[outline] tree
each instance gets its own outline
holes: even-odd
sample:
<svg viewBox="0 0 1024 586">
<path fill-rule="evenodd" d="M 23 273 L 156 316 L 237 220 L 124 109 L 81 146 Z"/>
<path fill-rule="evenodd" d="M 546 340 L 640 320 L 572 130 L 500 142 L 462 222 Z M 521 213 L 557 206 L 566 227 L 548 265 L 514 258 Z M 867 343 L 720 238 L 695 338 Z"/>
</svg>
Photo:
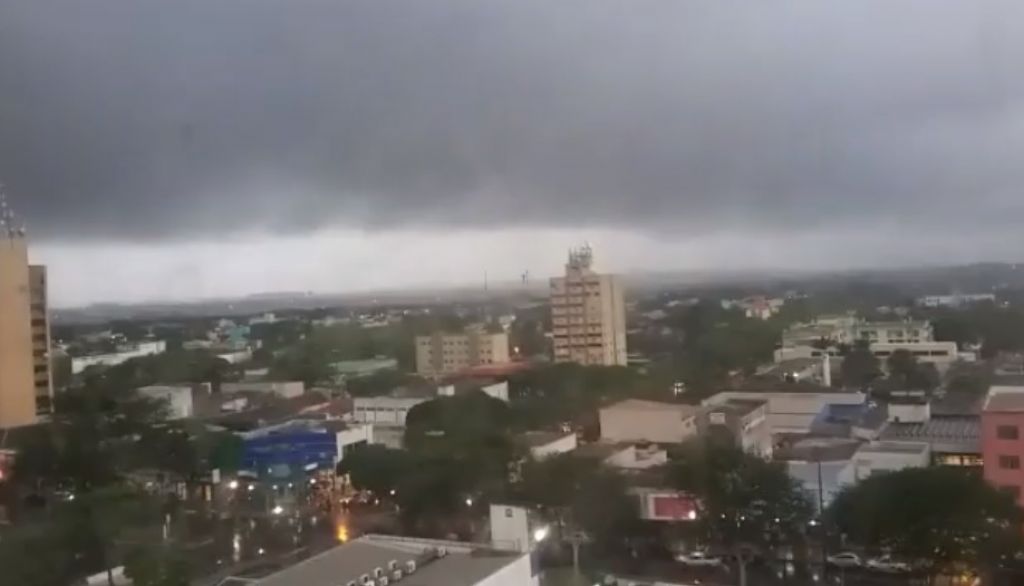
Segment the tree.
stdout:
<svg viewBox="0 0 1024 586">
<path fill-rule="evenodd" d="M 382 445 L 369 445 L 350 452 L 339 464 L 337 470 L 339 474 L 347 474 L 354 487 L 361 490 L 367 490 L 378 495 L 386 495 L 398 487 L 404 476 L 412 470 L 415 460 L 411 454 L 403 450 L 390 449 Z"/>
<path fill-rule="evenodd" d="M 896 349 L 888 358 L 886 362 L 889 377 L 905 388 L 907 388 L 907 384 L 914 375 L 918 367 L 918 363 L 916 358 L 909 350 L 903 349 Z"/>
<path fill-rule="evenodd" d="M 841 367 L 841 375 L 844 386 L 852 388 L 863 388 L 879 377 L 881 373 L 878 360 L 870 350 L 869 345 L 866 341 L 860 340 L 844 355 Z"/>
<path fill-rule="evenodd" d="M 619 475 L 603 466 L 599 461 L 584 459 L 568 453 L 539 460 L 528 460 L 521 466 L 521 478 L 512 491 L 513 498 L 543 507 L 560 525 L 583 531 L 599 549 L 610 550 L 621 546 L 638 529 L 639 519 L 636 499 L 628 494 L 625 480 Z"/>
<path fill-rule="evenodd" d="M 697 521 L 702 533 L 712 542 L 732 551 L 749 544 L 766 546 L 796 539 L 802 535 L 814 510 L 805 494 L 780 463 L 763 460 L 724 443 L 710 441 L 687 444 L 669 468 L 669 480 L 674 487 L 696 497 L 700 503 Z"/>
<path fill-rule="evenodd" d="M 974 568 L 981 564 L 993 563 L 1019 550 L 1022 544 L 1020 529 L 1024 517 L 1010 496 L 993 488 L 975 473 L 952 467 L 911 468 L 872 477 L 842 491 L 833 502 L 828 512 L 830 519 L 852 542 L 869 549 L 890 551 L 895 555 L 908 559 L 928 561 L 935 571 Z"/>
<path fill-rule="evenodd" d="M 126 554 L 124 562 L 125 572 L 132 581 L 133 586 L 188 586 L 189 582 L 188 562 L 181 553 L 167 547 L 138 547 Z"/>
<path fill-rule="evenodd" d="M 66 548 L 57 534 L 48 526 L 32 526 L 6 531 L 0 542 L 0 568 L 3 568 L 3 583 L 7 586 L 50 586 L 71 583 L 74 573 L 70 563 L 72 555 Z"/>
</svg>

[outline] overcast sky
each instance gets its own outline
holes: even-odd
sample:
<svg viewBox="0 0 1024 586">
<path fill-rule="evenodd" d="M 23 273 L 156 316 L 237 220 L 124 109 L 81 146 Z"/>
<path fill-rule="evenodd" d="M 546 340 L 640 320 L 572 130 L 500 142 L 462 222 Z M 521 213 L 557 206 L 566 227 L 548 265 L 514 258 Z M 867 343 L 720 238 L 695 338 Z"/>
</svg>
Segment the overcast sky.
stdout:
<svg viewBox="0 0 1024 586">
<path fill-rule="evenodd" d="M 609 270 L 859 266 L 1021 259 L 1024 210 L 1024 10 L 1023 2 L 858 1 L 484 0 L 0 0 L 0 178 L 13 205 L 28 223 L 35 259 L 52 265 L 51 293 L 63 305 L 105 300 L 187 298 L 275 290 L 337 291 L 480 280 L 483 271 L 512 280 L 525 269 L 540 277 L 558 271 L 567 247 L 586 239 L 595 245 L 598 265 Z"/>
</svg>

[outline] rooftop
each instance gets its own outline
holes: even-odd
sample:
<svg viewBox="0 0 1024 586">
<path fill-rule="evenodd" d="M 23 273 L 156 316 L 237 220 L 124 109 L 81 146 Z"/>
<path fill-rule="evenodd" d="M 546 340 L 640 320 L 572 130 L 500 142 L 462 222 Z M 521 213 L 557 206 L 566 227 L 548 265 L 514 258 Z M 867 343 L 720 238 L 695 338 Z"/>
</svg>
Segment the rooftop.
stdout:
<svg viewBox="0 0 1024 586">
<path fill-rule="evenodd" d="M 980 420 L 976 417 L 947 417 L 943 418 L 935 418 L 925 422 L 911 423 L 900 423 L 892 422 L 885 426 L 880 435 L 880 439 L 884 441 L 896 440 L 901 441 L 917 441 L 931 443 L 933 452 L 966 453 L 975 453 L 980 451 Z"/>
<path fill-rule="evenodd" d="M 1018 386 L 992 386 L 985 401 L 983 410 L 986 412 L 1024 412 L 1024 387 Z"/>
<path fill-rule="evenodd" d="M 534 447 L 543 446 L 549 444 L 573 434 L 572 432 L 535 431 L 534 431 L 528 431 L 519 436 L 519 441 L 524 445 L 528 447 Z"/>
<path fill-rule="evenodd" d="M 773 453 L 773 459 L 777 460 L 800 461 L 837 461 L 850 459 L 862 444 L 859 440 L 847 438 L 805 436 L 788 445 L 777 448 Z"/>
<path fill-rule="evenodd" d="M 698 406 L 686 404 L 662 402 L 638 399 L 627 399 L 604 407 L 603 406 L 602 411 L 609 410 L 658 411 L 676 411 L 682 414 L 693 414 L 700 410 Z"/>
<path fill-rule="evenodd" d="M 523 554 L 494 551 L 462 543 L 375 535 L 367 535 L 301 562 L 256 582 L 257 586 L 342 586 L 351 581 L 358 583 L 363 575 L 373 575 L 375 568 L 381 568 L 390 575 L 388 564 L 393 561 L 404 571 L 408 561 L 416 562 L 415 573 L 401 581 L 412 586 L 473 586 L 520 558 Z M 437 556 L 439 548 L 447 549 L 447 555 Z"/>
<path fill-rule="evenodd" d="M 882 441 L 871 444 L 863 445 L 858 451 L 858 453 L 889 453 L 912 454 L 921 454 L 927 452 L 929 448 L 929 444 L 922 442 L 909 442 Z"/>
</svg>

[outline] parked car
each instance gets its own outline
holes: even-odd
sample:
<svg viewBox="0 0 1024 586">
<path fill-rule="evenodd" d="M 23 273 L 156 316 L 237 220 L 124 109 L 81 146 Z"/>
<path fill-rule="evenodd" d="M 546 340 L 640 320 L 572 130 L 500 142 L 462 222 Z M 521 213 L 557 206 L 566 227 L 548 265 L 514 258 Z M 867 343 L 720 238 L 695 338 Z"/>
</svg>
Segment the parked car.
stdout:
<svg viewBox="0 0 1024 586">
<path fill-rule="evenodd" d="M 830 565 L 841 568 L 849 568 L 860 567 L 862 564 L 862 560 L 858 554 L 851 552 L 841 552 L 827 557 L 827 563 Z"/>
<path fill-rule="evenodd" d="M 712 555 L 703 551 L 678 552 L 674 557 L 676 561 L 680 562 L 688 566 L 697 567 L 718 567 L 723 565 L 723 559 L 719 556 Z"/>
<path fill-rule="evenodd" d="M 897 560 L 888 555 L 884 555 L 880 557 L 868 560 L 867 565 L 868 569 L 889 573 L 904 573 L 909 572 L 913 569 L 909 563 Z"/>
</svg>

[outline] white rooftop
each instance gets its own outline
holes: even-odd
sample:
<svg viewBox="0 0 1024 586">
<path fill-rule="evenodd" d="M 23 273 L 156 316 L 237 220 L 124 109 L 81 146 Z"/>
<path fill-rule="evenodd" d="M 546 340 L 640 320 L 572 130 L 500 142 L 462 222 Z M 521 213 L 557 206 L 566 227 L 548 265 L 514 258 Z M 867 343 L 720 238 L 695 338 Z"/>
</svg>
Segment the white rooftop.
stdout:
<svg viewBox="0 0 1024 586">
<path fill-rule="evenodd" d="M 465 543 L 380 535 L 367 535 L 305 560 L 256 582 L 257 586 L 345 586 L 350 582 L 362 584 L 364 574 L 373 579 L 378 568 L 389 578 L 389 584 L 415 586 L 474 586 L 527 554 L 500 552 Z M 395 567 L 404 572 L 403 577 L 395 582 L 393 572 Z M 415 571 L 408 573 L 409 561 L 415 564 Z"/>
</svg>

